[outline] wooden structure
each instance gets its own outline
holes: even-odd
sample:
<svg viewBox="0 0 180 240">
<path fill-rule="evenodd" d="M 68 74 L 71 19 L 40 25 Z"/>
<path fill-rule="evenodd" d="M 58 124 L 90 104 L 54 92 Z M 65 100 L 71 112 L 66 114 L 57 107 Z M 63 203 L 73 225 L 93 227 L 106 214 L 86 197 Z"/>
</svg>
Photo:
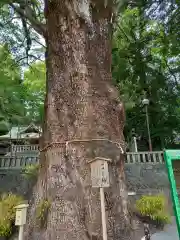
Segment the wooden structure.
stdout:
<svg viewBox="0 0 180 240">
<path fill-rule="evenodd" d="M 97 157 L 96 158 L 89 162 L 89 163 L 91 167 L 91 175 L 92 187 L 96 188 L 105 187 L 109 187 L 109 175 L 108 166 L 108 162 L 110 162 L 113 160 Z"/>
<path fill-rule="evenodd" d="M 5 142 L 3 141 L 1 142 L 0 143 L 0 156 L 7 154 L 9 150 L 10 144 L 9 146 L 9 142 Z"/>
<path fill-rule="evenodd" d="M 109 178 L 109 174 L 108 163 L 109 163 L 113 160 L 101 157 L 96 157 L 96 158 L 92 160 L 89 162 L 91 169 L 91 177 L 92 187 L 95 188 L 99 188 L 100 190 L 100 196 L 101 208 L 101 212 L 102 226 L 103 240 L 107 240 L 107 227 L 106 222 L 107 220 L 105 206 L 104 188 L 111 186 L 110 185 Z"/>
<path fill-rule="evenodd" d="M 41 136 L 42 131 L 40 127 L 33 125 L 35 124 L 31 124 L 28 126 L 12 127 L 10 131 L 5 135 L 0 136 L 0 155 L 11 156 L 11 157 L 18 154 L 19 155 L 23 155 L 21 154 L 28 155 L 36 155 L 38 154 L 39 144 L 39 140 Z"/>
</svg>

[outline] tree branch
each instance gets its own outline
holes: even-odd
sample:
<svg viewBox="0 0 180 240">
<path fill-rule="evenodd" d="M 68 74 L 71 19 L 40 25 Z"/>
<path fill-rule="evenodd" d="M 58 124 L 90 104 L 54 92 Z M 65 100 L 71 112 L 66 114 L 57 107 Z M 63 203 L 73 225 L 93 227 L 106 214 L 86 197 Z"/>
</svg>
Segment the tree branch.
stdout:
<svg viewBox="0 0 180 240">
<path fill-rule="evenodd" d="M 27 6 L 26 5 L 25 10 L 18 6 L 12 3 L 9 3 L 9 4 L 22 18 L 26 18 L 31 24 L 35 31 L 40 34 L 40 35 L 45 37 L 46 35 L 46 28 L 45 24 L 43 24 L 40 22 L 35 18 L 35 14 L 33 14 L 33 9 L 32 11 L 31 7 Z"/>
<path fill-rule="evenodd" d="M 37 40 L 38 39 L 32 38 L 32 41 L 34 41 L 40 45 L 44 48 L 46 48 L 46 46 L 42 43 Z"/>
<path fill-rule="evenodd" d="M 4 24 L 0 23 L 0 27 L 6 27 L 4 26 L 8 25 L 14 21 L 12 20 L 19 19 L 19 17 L 12 17 L 11 19 L 5 22 L 2 23 Z"/>
<path fill-rule="evenodd" d="M 171 74 L 174 79 L 176 86 L 179 86 L 178 80 L 176 76 L 173 72 L 173 71 L 170 67 L 167 61 L 167 59 L 165 59 L 165 63 L 167 68 L 168 68 L 169 73 Z"/>
</svg>

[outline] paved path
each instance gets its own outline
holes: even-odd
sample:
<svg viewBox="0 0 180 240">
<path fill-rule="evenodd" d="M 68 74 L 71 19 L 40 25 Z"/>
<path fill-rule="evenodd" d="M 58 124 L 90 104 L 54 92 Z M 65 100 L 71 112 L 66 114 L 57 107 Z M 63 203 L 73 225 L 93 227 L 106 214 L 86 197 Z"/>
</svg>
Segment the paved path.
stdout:
<svg viewBox="0 0 180 240">
<path fill-rule="evenodd" d="M 177 229 L 175 220 L 173 217 L 172 224 L 166 226 L 164 230 L 160 232 L 153 234 L 151 237 L 152 240 L 179 240 L 178 232 Z"/>
</svg>

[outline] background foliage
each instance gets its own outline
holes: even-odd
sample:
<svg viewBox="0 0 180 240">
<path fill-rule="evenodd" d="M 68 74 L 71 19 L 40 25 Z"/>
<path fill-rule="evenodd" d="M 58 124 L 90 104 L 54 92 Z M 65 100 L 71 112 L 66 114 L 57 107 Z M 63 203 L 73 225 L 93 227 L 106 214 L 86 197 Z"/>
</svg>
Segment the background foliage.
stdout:
<svg viewBox="0 0 180 240">
<path fill-rule="evenodd" d="M 23 202 L 23 198 L 20 196 L 15 195 L 10 193 L 11 194 L 5 194 L 1 196 L 0 203 L 0 237 L 9 237 L 12 233 L 12 228 L 14 224 L 15 220 L 16 211 L 14 207 Z"/>
<path fill-rule="evenodd" d="M 26 125 L 32 122 L 39 124 L 41 124 L 43 117 L 43 106 L 45 90 L 45 66 L 43 62 L 37 62 L 30 65 L 29 68 L 25 68 L 23 72 L 19 65 L 18 65 L 8 49 L 7 45 L 0 47 L 0 61 L 1 65 L 0 74 L 0 130 L 1 134 L 6 133 L 9 128 L 13 125 Z"/>
<path fill-rule="evenodd" d="M 149 109 L 150 126 L 153 148 L 159 150 L 163 148 L 174 147 L 179 147 L 174 138 L 179 137 L 180 121 L 180 111 L 179 107 L 180 101 L 179 93 L 180 89 L 179 84 L 180 69 L 179 65 L 180 61 L 180 32 L 179 28 L 180 20 L 180 2 L 167 1 L 139 0 L 133 1 L 120 5 L 118 18 L 114 25 L 114 29 L 112 55 L 112 65 L 113 81 L 119 91 L 120 98 L 124 101 L 126 110 L 126 126 L 124 131 L 127 143 L 131 141 L 132 129 L 134 129 L 139 140 L 138 145 L 139 150 L 147 150 L 148 146 L 146 121 L 144 109 L 141 103 L 143 98 L 147 97 L 150 101 Z M 33 30 L 31 20 L 27 20 L 27 13 L 19 1 L 14 1 L 2 0 L 0 7 L 0 61 L 1 65 L 0 76 L 0 131 L 3 135 L 9 126 L 20 124 L 26 125 L 32 121 L 40 125 L 43 120 L 43 103 L 45 91 L 45 66 L 43 61 L 45 48 L 44 43 L 38 31 Z M 44 23 L 43 10 L 43 1 L 39 1 L 30 0 L 28 6 L 31 7 L 32 15 L 37 22 Z"/>
<path fill-rule="evenodd" d="M 144 13 L 145 10 L 140 7 L 135 7 L 133 8 L 127 8 L 119 18 L 118 25 L 114 35 L 112 55 L 113 55 L 113 63 L 112 68 L 114 81 L 119 90 L 121 97 L 125 103 L 127 118 L 125 133 L 127 140 L 130 139 L 132 129 L 135 129 L 136 134 L 140 138 L 139 145 L 139 150 L 147 150 L 148 146 L 148 142 L 145 112 L 142 105 L 142 98 L 147 97 L 150 101 L 149 109 L 150 127 L 153 145 L 153 149 L 161 149 L 165 147 L 175 147 L 175 138 L 179 133 L 180 126 L 179 103 L 179 70 L 179 50 L 176 49 L 179 44 L 171 32 L 167 32 L 167 27 L 162 24 L 161 19 L 152 19 L 150 16 L 145 18 Z"/>
<path fill-rule="evenodd" d="M 156 195 L 154 196 L 143 196 L 138 200 L 136 202 L 136 209 L 137 213 L 141 215 L 142 217 L 146 217 L 153 221 L 158 225 L 164 225 L 171 222 L 171 218 L 168 212 L 167 208 L 167 204 L 166 199 L 164 195 Z"/>
</svg>

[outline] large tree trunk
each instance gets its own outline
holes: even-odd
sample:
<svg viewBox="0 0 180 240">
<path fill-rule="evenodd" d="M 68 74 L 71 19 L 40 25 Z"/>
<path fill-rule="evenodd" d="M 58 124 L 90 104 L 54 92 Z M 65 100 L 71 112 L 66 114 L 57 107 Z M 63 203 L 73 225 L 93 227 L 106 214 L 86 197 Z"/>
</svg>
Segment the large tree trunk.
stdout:
<svg viewBox="0 0 180 240">
<path fill-rule="evenodd" d="M 47 88 L 43 151 L 41 158 L 41 169 L 30 212 L 29 223 L 25 239 L 34 240 L 53 240 L 57 239 L 64 240 L 95 240 L 102 239 L 101 219 L 99 189 L 91 188 L 90 169 L 88 162 L 96 157 L 112 158 L 110 166 L 110 180 L 111 186 L 105 190 L 106 204 L 106 212 L 108 223 L 108 240 L 119 240 L 130 239 L 130 228 L 127 207 L 127 196 L 124 179 L 123 159 L 124 140 L 123 136 L 124 114 L 122 106 L 118 99 L 118 94 L 112 86 L 111 67 L 111 33 L 112 1 L 98 0 L 47 0 L 45 11 L 47 22 L 48 35 L 47 44 L 48 48 L 47 55 Z M 36 218 L 36 210 L 43 199 L 49 201 L 51 205 L 47 213 L 45 226 L 40 226 Z"/>
</svg>

